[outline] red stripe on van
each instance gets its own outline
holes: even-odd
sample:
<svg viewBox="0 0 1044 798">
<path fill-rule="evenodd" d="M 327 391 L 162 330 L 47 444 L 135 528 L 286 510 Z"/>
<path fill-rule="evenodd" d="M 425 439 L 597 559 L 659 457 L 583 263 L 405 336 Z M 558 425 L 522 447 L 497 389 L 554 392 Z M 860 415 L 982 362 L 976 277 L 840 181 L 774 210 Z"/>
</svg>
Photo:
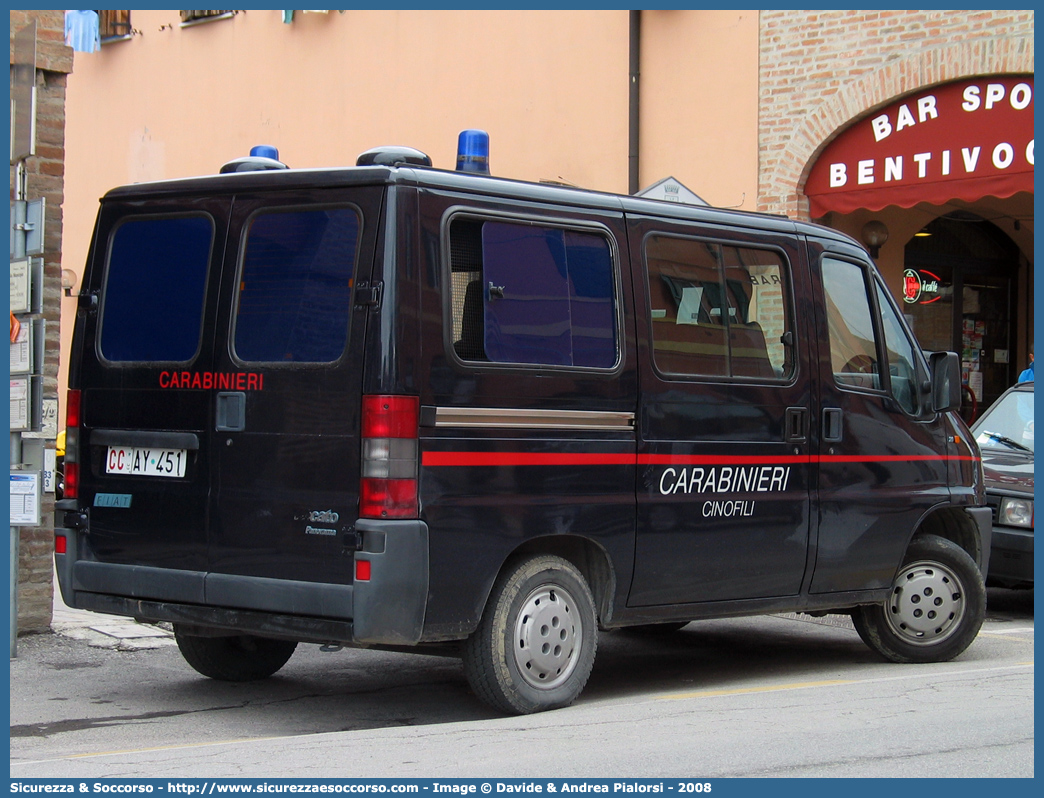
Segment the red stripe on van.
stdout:
<svg viewBox="0 0 1044 798">
<path fill-rule="evenodd" d="M 859 462 L 886 462 L 915 461 L 970 461 L 975 462 L 981 460 L 981 457 L 967 456 L 925 455 L 821 455 L 816 457 L 815 461 L 824 463 Z"/>
<path fill-rule="evenodd" d="M 637 463 L 643 465 L 765 465 L 790 464 L 807 464 L 813 460 L 809 455 L 780 455 L 776 456 L 754 455 L 750 456 L 730 455 L 669 455 L 647 454 L 638 456 Z"/>
<path fill-rule="evenodd" d="M 717 455 L 673 455 L 610 453 L 453 452 L 427 451 L 422 454 L 422 465 L 430 467 L 558 466 L 633 465 L 769 465 L 827 463 L 856 463 L 918 461 L 977 461 L 982 458 L 967 456 L 924 455 L 821 455 L 739 456 Z"/>
<path fill-rule="evenodd" d="M 425 451 L 422 456 L 422 466 L 559 466 L 582 465 L 634 465 L 636 461 L 634 453 L 544 453 L 522 452 L 443 452 Z"/>
</svg>

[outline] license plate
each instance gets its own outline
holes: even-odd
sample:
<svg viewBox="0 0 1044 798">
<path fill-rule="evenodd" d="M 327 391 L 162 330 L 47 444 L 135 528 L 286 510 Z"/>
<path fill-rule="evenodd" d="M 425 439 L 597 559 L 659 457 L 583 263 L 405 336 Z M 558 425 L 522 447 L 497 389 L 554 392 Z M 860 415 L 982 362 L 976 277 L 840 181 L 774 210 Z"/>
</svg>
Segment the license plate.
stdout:
<svg viewBox="0 0 1044 798">
<path fill-rule="evenodd" d="M 164 449 L 152 449 L 136 447 L 108 447 L 106 459 L 106 473 L 139 476 L 184 477 L 187 458 L 186 450 Z"/>
</svg>

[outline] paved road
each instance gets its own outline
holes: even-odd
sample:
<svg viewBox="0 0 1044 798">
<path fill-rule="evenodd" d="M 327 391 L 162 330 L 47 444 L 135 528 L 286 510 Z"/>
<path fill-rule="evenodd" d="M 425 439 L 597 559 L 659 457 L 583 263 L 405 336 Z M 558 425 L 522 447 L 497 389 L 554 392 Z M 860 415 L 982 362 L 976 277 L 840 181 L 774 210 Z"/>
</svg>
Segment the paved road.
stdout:
<svg viewBox="0 0 1044 798">
<path fill-rule="evenodd" d="M 457 660 L 362 651 L 323 652 L 303 645 L 277 677 L 261 683 L 233 686 L 204 679 L 188 668 L 168 639 L 145 640 L 146 650 L 112 637 L 104 648 L 97 634 L 80 639 L 48 635 L 20 639 L 18 659 L 11 662 L 11 777 L 507 777 L 952 776 L 969 777 L 1033 777 L 1033 592 L 990 591 L 990 616 L 977 642 L 954 663 L 897 666 L 879 661 L 841 619 L 812 620 L 794 616 L 699 622 L 666 637 L 603 633 L 594 673 L 581 700 L 568 709 L 521 718 L 498 716 L 470 695 Z"/>
</svg>

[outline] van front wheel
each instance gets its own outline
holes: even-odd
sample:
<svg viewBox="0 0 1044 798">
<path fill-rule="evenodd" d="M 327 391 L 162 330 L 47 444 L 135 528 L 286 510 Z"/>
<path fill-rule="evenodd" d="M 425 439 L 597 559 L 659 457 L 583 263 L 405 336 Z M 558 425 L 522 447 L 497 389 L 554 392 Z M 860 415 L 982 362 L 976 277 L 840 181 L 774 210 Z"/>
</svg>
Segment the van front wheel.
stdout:
<svg viewBox="0 0 1044 798">
<path fill-rule="evenodd" d="M 241 682 L 252 681 L 267 678 L 283 667 L 295 651 L 297 642 L 271 639 L 247 635 L 216 637 L 206 637 L 183 634 L 175 626 L 175 640 L 185 660 L 200 674 L 220 681 Z"/>
<path fill-rule="evenodd" d="M 903 663 L 948 661 L 962 653 L 974 640 L 984 620 L 985 608 L 985 589 L 982 577 L 974 561 L 961 547 L 939 536 L 927 535 L 912 541 L 903 564 L 897 573 L 888 599 L 884 604 L 858 607 L 853 614 L 854 627 L 866 644 L 889 660 Z"/>
<path fill-rule="evenodd" d="M 523 560 L 505 570 L 496 581 L 480 625 L 465 643 L 463 655 L 464 670 L 472 689 L 483 701 L 505 712 L 525 714 L 568 706 L 580 694 L 591 672 L 597 645 L 596 613 L 591 592 L 582 574 L 570 562 L 555 556 L 538 556 Z"/>
</svg>

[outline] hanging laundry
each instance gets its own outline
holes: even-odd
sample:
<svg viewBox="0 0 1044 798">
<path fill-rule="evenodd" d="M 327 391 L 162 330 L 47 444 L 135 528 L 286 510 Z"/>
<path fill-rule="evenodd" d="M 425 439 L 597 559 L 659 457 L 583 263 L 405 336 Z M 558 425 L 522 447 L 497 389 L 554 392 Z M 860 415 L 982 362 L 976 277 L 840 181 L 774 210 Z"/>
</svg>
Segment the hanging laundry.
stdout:
<svg viewBox="0 0 1044 798">
<path fill-rule="evenodd" d="M 282 18 L 284 23 L 288 24 L 292 23 L 294 14 L 294 10 L 282 10 Z"/>
<path fill-rule="evenodd" d="M 65 43 L 73 48 L 77 52 L 94 52 L 100 50 L 100 22 L 98 13 L 93 10 L 65 10 Z"/>
</svg>

